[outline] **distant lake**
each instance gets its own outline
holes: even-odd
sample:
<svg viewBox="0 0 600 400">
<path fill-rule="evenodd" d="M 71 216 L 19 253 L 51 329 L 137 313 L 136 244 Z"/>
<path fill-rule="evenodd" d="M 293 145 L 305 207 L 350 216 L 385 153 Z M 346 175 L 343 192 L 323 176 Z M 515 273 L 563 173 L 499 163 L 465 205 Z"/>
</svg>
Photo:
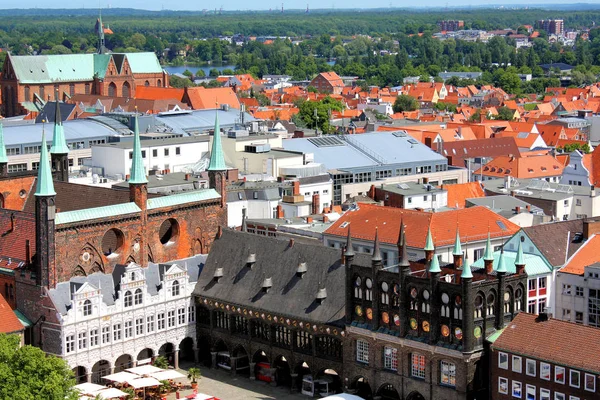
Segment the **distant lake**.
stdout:
<svg viewBox="0 0 600 400">
<path fill-rule="evenodd" d="M 221 72 L 225 69 L 235 70 L 236 65 L 222 65 L 218 66 L 214 65 L 185 65 L 181 66 L 166 66 L 162 67 L 167 71 L 167 73 L 171 75 L 176 73 L 183 74 L 184 71 L 188 70 L 194 74 L 200 69 L 204 71 L 206 76 L 208 76 L 210 70 L 214 68 Z M 327 64 L 334 66 L 335 61 L 327 61 Z"/>
<path fill-rule="evenodd" d="M 218 66 L 212 65 L 184 65 L 182 66 L 165 66 L 163 67 L 170 75 L 178 73 L 181 74 L 185 71 L 188 70 L 194 74 L 200 69 L 204 71 L 207 77 L 211 69 L 217 69 L 220 73 L 225 69 L 230 69 L 235 70 L 235 65 L 222 65 Z"/>
</svg>

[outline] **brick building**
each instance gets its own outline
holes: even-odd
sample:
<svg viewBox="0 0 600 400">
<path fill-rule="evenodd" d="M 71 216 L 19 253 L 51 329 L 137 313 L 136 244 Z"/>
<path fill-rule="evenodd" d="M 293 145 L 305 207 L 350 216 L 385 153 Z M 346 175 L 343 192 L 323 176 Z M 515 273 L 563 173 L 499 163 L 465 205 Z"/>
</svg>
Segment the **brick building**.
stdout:
<svg viewBox="0 0 600 400">
<path fill-rule="evenodd" d="M 438 22 L 438 25 L 441 31 L 456 31 L 460 30 L 464 28 L 464 21 L 460 20 L 443 20 Z"/>
<path fill-rule="evenodd" d="M 546 19 L 544 20 L 538 20 L 535 25 L 537 29 L 545 30 L 549 34 L 555 34 L 560 36 L 564 35 L 564 20 L 560 19 Z"/>
<path fill-rule="evenodd" d="M 113 53 L 111 54 L 80 54 L 58 55 L 20 56 L 8 55 L 0 77 L 0 87 L 2 95 L 2 105 L 1 114 L 6 117 L 20 115 L 41 110 L 47 101 L 67 100 L 77 94 L 132 98 L 136 98 L 136 88 L 140 86 L 168 87 L 168 75 L 161 67 L 155 53 Z"/>
<path fill-rule="evenodd" d="M 590 400 L 599 398 L 600 382 L 598 382 L 600 372 L 600 348 L 597 344 L 600 339 L 600 329 L 554 319 L 543 313 L 538 316 L 529 314 L 520 313 L 492 343 L 490 353 L 491 387 L 491 399 L 495 400 L 519 398 L 523 399 L 556 400 Z M 539 335 L 543 335 L 544 340 L 531 340 Z"/>
<path fill-rule="evenodd" d="M 324 93 L 337 94 L 341 94 L 342 90 L 345 86 L 343 81 L 341 77 L 334 72 L 323 72 L 318 75 L 310 82 L 310 86 L 314 87 L 320 92 Z"/>
<path fill-rule="evenodd" d="M 16 307 L 31 321 L 35 321 L 28 336 L 45 351 L 65 357 L 72 350 L 69 331 L 65 326 L 74 322 L 77 334 L 93 336 L 87 325 L 90 318 L 69 317 L 66 308 L 82 311 L 82 301 L 71 305 L 71 300 L 80 299 L 82 283 L 88 283 L 85 291 L 109 293 L 97 305 L 105 319 L 115 312 L 114 301 L 122 302 L 123 277 L 123 266 L 136 266 L 140 280 L 165 281 L 166 268 L 159 273 L 162 263 L 185 259 L 208 251 L 220 227 L 226 224 L 225 166 L 220 141 L 220 130 L 217 116 L 208 174 L 211 187 L 168 196 L 148 194 L 146 172 L 143 165 L 137 118 L 134 127 L 134 144 L 129 191 L 124 191 L 71 184 L 63 172 L 68 153 L 60 125 L 55 125 L 53 144 L 49 156 L 44 135 L 42 141 L 39 171 L 36 178 L 30 179 L 9 176 L 0 150 L 0 171 L 4 172 L 0 182 L 0 190 L 4 204 L 12 204 L 16 209 L 0 209 L 0 221 L 8 239 L 0 245 L 0 258 L 9 260 L 11 266 L 6 277 L 14 279 Z M 179 303 L 189 301 L 191 291 L 182 291 L 176 300 L 168 303 L 185 308 Z M 120 343 L 111 349 L 110 363 L 115 367 L 116 349 L 137 349 Z M 144 297 L 153 303 L 164 297 L 162 290 Z M 184 265 L 175 274 L 195 276 Z M 109 287 L 106 279 L 90 279 L 97 276 L 109 278 L 113 285 Z M 122 326 L 124 338 L 135 341 L 124 332 L 128 326 Z M 174 352 L 179 344 L 171 342 L 170 349 Z M 194 348 L 193 340 L 185 346 L 188 350 Z M 155 356 L 162 343 L 156 343 L 154 351 Z M 97 280 L 103 281 L 106 286 L 101 288 Z M 137 354 L 128 354 L 130 362 Z M 176 329 L 169 329 L 170 334 L 176 334 Z"/>
</svg>

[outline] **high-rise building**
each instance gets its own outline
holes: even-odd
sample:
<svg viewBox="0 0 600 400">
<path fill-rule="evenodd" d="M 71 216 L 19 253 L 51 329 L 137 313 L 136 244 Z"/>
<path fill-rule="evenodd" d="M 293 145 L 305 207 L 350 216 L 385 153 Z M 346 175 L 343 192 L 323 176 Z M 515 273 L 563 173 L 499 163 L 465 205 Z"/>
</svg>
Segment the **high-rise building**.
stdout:
<svg viewBox="0 0 600 400">
<path fill-rule="evenodd" d="M 560 19 L 547 19 L 545 20 L 540 20 L 536 21 L 536 28 L 545 30 L 548 34 L 564 35 L 564 20 Z"/>
<path fill-rule="evenodd" d="M 460 20 L 444 20 L 438 22 L 438 25 L 442 31 L 456 31 L 461 29 L 464 28 L 464 21 Z"/>
</svg>

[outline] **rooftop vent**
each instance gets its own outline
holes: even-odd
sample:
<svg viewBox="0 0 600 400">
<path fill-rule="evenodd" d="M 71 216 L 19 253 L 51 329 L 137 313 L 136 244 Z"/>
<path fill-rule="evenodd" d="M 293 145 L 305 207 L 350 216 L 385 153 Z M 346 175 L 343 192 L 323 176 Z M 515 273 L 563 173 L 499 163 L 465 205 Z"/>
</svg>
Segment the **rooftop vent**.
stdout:
<svg viewBox="0 0 600 400">
<path fill-rule="evenodd" d="M 307 271 L 307 267 L 306 262 L 300 262 L 297 268 L 296 274 L 298 277 L 302 277 Z"/>
<path fill-rule="evenodd" d="M 320 304 L 326 299 L 327 295 L 327 293 L 326 288 L 320 288 L 317 293 L 316 300 L 318 304 Z"/>
<path fill-rule="evenodd" d="M 272 282 L 272 278 L 268 277 L 270 278 L 265 278 L 262 284 L 262 289 L 264 292 L 268 292 L 269 289 L 273 286 Z"/>
<path fill-rule="evenodd" d="M 255 253 L 251 253 L 247 258 L 246 263 L 249 265 L 250 269 L 255 262 L 256 264 L 256 255 Z"/>
<path fill-rule="evenodd" d="M 218 282 L 220 278 L 221 278 L 225 275 L 224 274 L 223 268 L 220 267 L 216 269 L 213 277 L 216 282 Z"/>
</svg>

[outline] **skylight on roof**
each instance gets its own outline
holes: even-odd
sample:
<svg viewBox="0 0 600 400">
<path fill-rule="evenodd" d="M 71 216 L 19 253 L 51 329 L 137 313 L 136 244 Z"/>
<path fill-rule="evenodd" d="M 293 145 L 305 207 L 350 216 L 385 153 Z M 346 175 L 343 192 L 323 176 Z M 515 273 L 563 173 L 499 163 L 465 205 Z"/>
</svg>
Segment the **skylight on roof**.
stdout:
<svg viewBox="0 0 600 400">
<path fill-rule="evenodd" d="M 506 231 L 507 229 L 507 228 L 503 221 L 498 220 L 496 221 L 497 225 L 502 229 L 500 230 Z"/>
<path fill-rule="evenodd" d="M 318 147 L 327 147 L 340 146 L 344 146 L 344 144 L 340 139 L 333 137 L 319 137 L 315 138 L 309 138 L 308 141 L 312 143 L 314 145 Z"/>
</svg>

